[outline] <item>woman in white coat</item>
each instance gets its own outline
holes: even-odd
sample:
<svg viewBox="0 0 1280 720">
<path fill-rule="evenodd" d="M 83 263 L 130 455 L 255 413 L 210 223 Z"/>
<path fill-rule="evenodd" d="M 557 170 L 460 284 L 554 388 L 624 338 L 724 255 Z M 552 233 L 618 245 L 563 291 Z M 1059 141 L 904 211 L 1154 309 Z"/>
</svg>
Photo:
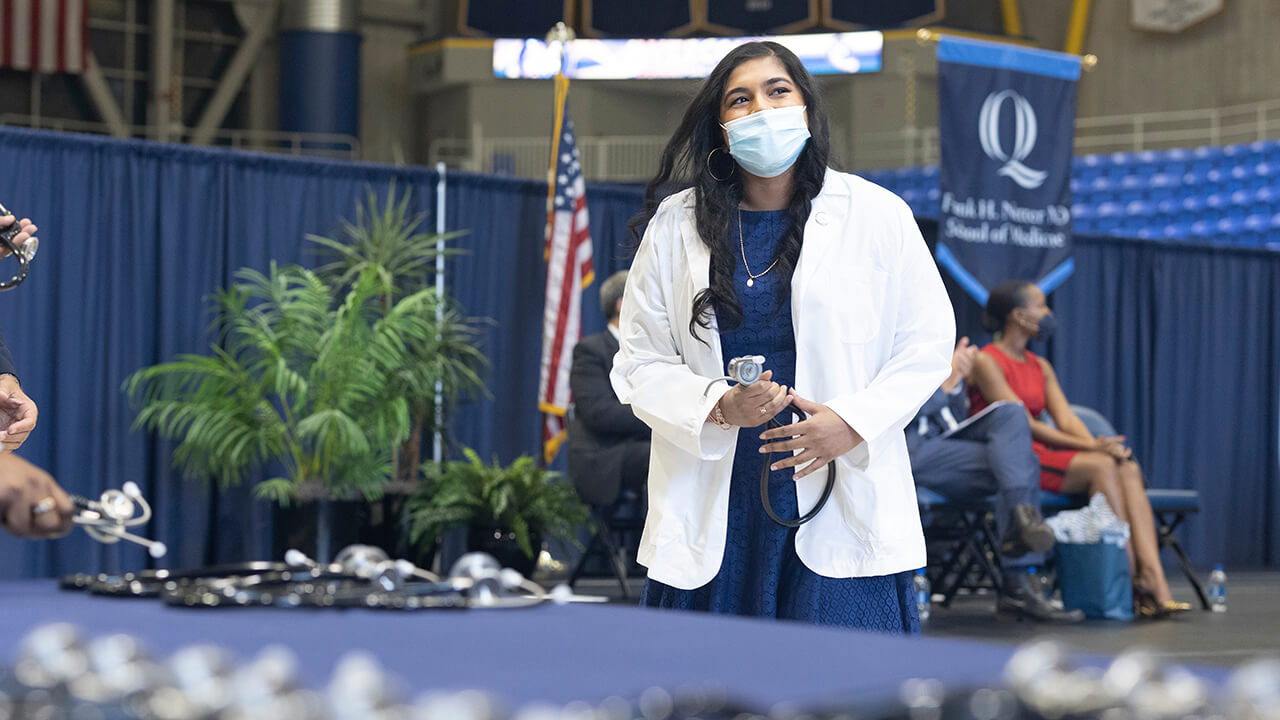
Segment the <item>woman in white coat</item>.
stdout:
<svg viewBox="0 0 1280 720">
<path fill-rule="evenodd" d="M 628 279 L 620 319 L 620 345 L 611 377 L 619 398 L 653 429 L 647 517 L 638 560 L 649 569 L 643 602 L 648 605 L 800 620 L 901 633 L 919 631 L 910 572 L 925 564 L 925 548 L 902 429 L 949 372 L 955 325 L 948 297 L 907 206 L 898 197 L 860 178 L 828 170 L 829 126 L 812 79 L 793 53 L 773 42 L 752 42 L 730 51 L 705 81 L 665 150 L 636 226 L 647 224 Z M 825 486 L 829 460 L 839 470 L 828 504 L 797 531 L 771 520 L 764 512 L 760 487 L 761 462 L 772 462 L 767 491 L 776 514 L 791 519 L 814 508 Z M 763 354 L 766 372 L 751 386 L 718 382 L 730 357 Z M 785 409 L 792 403 L 809 416 L 801 422 Z M 765 432 L 765 422 L 776 414 L 783 427 Z M 658 203 L 658 194 L 675 186 L 687 187 Z"/>
</svg>

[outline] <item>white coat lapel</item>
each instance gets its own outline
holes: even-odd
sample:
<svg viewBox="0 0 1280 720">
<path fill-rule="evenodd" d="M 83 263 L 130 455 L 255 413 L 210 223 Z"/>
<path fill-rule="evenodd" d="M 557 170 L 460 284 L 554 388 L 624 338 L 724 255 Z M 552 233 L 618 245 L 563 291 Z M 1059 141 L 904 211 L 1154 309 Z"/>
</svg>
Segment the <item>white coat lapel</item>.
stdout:
<svg viewBox="0 0 1280 720">
<path fill-rule="evenodd" d="M 793 323 L 798 332 L 799 326 L 798 310 L 805 304 L 805 295 L 815 276 L 826 264 L 828 254 L 849 235 L 849 192 L 845 179 L 828 168 L 822 189 L 812 202 L 809 216 L 805 226 L 800 258 L 793 275 L 792 305 Z"/>
<path fill-rule="evenodd" d="M 680 232 L 690 279 L 692 286 L 689 290 L 685 317 L 691 316 L 693 300 L 701 291 L 709 287 L 709 273 L 710 255 L 707 247 L 698 234 L 696 226 L 694 191 L 685 198 L 680 223 Z M 716 318 L 713 312 L 709 330 L 698 328 L 699 336 L 708 341 L 706 345 L 690 338 L 684 343 L 685 359 L 696 372 L 714 376 L 722 375 L 725 370 Z M 672 327 L 672 332 L 687 334 L 688 326 Z"/>
</svg>

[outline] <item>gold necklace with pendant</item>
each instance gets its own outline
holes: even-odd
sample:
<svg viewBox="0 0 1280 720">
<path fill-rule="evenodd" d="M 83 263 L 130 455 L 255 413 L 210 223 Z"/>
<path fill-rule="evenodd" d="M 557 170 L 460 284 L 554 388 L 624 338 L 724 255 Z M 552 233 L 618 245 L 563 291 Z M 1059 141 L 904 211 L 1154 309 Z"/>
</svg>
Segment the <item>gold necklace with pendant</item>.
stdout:
<svg viewBox="0 0 1280 720">
<path fill-rule="evenodd" d="M 743 237 L 741 214 L 740 207 L 737 211 L 737 215 L 739 230 L 740 247 L 744 268 L 749 276 L 746 282 L 747 287 L 753 287 L 754 283 L 754 279 L 761 277 L 768 273 L 776 264 L 779 258 L 775 258 L 766 270 L 758 274 L 753 274 L 750 269 L 745 254 L 745 245 Z"/>
</svg>

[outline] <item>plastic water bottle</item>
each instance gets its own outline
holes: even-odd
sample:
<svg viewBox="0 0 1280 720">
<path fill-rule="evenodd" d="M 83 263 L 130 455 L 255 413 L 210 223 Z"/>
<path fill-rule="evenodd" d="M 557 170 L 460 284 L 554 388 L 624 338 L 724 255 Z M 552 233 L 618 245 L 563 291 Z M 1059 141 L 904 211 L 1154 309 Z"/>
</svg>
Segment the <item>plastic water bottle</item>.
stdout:
<svg viewBox="0 0 1280 720">
<path fill-rule="evenodd" d="M 930 616 L 931 610 L 931 585 L 926 573 L 925 568 L 919 568 L 916 571 L 913 581 L 919 618 L 921 622 L 927 621 Z"/>
<path fill-rule="evenodd" d="M 1213 569 L 1209 577 L 1209 584 L 1208 593 L 1210 597 L 1212 612 L 1225 612 L 1227 608 L 1226 599 L 1226 590 L 1227 578 L 1225 573 L 1221 564 L 1216 564 Z"/>
<path fill-rule="evenodd" d="M 1041 597 L 1048 598 L 1051 596 L 1051 580 L 1048 574 L 1039 574 L 1036 566 L 1027 566 L 1027 573 L 1031 576 L 1029 585 L 1040 593 Z"/>
</svg>

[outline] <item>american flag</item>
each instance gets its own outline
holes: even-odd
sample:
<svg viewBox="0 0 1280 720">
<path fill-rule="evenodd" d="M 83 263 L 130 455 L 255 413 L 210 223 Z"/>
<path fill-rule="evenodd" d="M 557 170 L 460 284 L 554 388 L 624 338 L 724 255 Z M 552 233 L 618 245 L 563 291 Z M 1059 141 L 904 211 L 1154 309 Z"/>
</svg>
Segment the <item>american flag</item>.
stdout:
<svg viewBox="0 0 1280 720">
<path fill-rule="evenodd" d="M 80 73 L 85 69 L 87 52 L 87 0 L 0 0 L 0 66 L 26 71 L 49 73 L 61 72 Z"/>
<path fill-rule="evenodd" d="M 570 402 L 569 377 L 573 349 L 581 335 L 581 291 L 593 281 L 592 243 L 589 234 L 584 182 L 568 106 L 568 79 L 558 74 L 555 79 L 555 108 L 548 194 L 548 215 L 545 237 L 545 254 L 547 265 L 539 407 L 543 415 L 543 442 L 544 460 L 548 465 L 554 459 L 566 435 L 565 414 Z"/>
</svg>

